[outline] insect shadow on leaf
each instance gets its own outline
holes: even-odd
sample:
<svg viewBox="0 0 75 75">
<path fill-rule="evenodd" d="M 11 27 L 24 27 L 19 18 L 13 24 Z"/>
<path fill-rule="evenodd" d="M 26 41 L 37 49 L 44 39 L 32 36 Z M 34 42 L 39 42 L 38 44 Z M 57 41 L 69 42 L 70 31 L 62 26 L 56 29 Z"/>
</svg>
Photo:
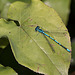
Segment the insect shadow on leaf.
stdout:
<svg viewBox="0 0 75 75">
<path fill-rule="evenodd" d="M 55 51 L 49 40 L 48 40 L 44 34 L 43 35 L 51 48 L 54 53 L 55 53 Z"/>
</svg>

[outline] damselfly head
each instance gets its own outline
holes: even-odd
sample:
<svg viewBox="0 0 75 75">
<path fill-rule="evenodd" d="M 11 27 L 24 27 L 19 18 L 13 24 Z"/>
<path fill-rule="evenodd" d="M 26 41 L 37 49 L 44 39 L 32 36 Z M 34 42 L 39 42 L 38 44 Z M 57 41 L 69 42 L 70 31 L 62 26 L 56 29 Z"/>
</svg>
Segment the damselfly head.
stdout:
<svg viewBox="0 0 75 75">
<path fill-rule="evenodd" d="M 36 32 L 40 27 L 38 25 L 35 29 Z"/>
</svg>

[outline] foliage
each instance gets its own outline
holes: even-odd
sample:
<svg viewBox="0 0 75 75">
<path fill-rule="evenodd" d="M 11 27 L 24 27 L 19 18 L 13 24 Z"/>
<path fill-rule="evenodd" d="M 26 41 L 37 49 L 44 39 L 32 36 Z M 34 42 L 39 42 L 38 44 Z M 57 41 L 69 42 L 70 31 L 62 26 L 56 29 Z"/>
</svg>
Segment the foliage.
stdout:
<svg viewBox="0 0 75 75">
<path fill-rule="evenodd" d="M 1 19 L 0 20 L 0 38 L 1 38 L 0 42 L 5 42 L 5 44 L 0 44 L 1 51 L 4 52 L 4 50 L 12 50 L 14 56 L 17 62 L 22 65 L 28 68 L 33 71 L 41 74 L 50 75 L 68 75 L 68 69 L 70 64 L 71 54 L 67 52 L 64 48 L 60 47 L 60 46 L 50 39 L 37 32 L 35 32 L 35 28 L 37 25 L 41 27 L 45 30 L 50 31 L 55 31 L 63 33 L 62 32 L 62 31 L 67 34 L 60 34 L 64 37 L 58 37 L 61 36 L 57 33 L 59 36 L 55 36 L 55 34 L 47 33 L 50 35 L 65 46 L 70 49 L 71 49 L 70 39 L 69 34 L 66 27 L 65 26 L 61 19 L 53 8 L 49 7 L 42 2 L 43 1 L 37 0 L 30 0 L 32 1 L 22 2 L 18 1 L 13 3 L 9 6 L 5 7 L 6 11 L 7 12 L 8 12 L 8 16 L 7 14 L 3 17 L 8 19 L 9 20 Z M 16 72 L 14 73 L 13 71 L 12 74 L 15 75 L 17 71 L 13 68 L 15 67 L 9 66 L 12 67 Z M 9 47 L 9 42 L 11 47 L 10 49 Z M 8 54 L 10 55 L 9 52 Z M 31 74 L 34 75 L 36 74 Z M 11 0 L 10 2 L 12 2 Z M 4 14 L 6 13 L 2 13 Z M 4 41 L 3 39 L 4 37 Z M 0 54 L 2 54 L 1 52 Z M 8 71 L 9 73 L 9 70 Z"/>
</svg>

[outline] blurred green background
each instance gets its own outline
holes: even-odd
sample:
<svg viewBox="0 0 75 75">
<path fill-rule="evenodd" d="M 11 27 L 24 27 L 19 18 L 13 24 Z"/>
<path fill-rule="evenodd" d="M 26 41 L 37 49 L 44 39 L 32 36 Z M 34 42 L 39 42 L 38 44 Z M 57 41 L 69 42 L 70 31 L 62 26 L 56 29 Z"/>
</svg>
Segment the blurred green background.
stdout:
<svg viewBox="0 0 75 75">
<path fill-rule="evenodd" d="M 69 71 L 71 75 L 75 75 L 75 25 L 74 27 L 75 23 L 75 0 L 71 0 L 70 11 L 69 18 L 67 26 L 68 30 L 70 34 L 71 39 L 72 51 L 72 55 L 71 64 L 69 70 Z"/>
</svg>

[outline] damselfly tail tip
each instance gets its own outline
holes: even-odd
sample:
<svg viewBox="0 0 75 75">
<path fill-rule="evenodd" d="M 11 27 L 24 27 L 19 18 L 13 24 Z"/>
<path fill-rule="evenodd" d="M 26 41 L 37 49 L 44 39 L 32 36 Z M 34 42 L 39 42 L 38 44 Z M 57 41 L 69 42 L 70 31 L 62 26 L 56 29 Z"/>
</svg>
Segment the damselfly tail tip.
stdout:
<svg viewBox="0 0 75 75">
<path fill-rule="evenodd" d="M 67 51 L 71 53 L 71 50 L 67 49 Z"/>
</svg>

